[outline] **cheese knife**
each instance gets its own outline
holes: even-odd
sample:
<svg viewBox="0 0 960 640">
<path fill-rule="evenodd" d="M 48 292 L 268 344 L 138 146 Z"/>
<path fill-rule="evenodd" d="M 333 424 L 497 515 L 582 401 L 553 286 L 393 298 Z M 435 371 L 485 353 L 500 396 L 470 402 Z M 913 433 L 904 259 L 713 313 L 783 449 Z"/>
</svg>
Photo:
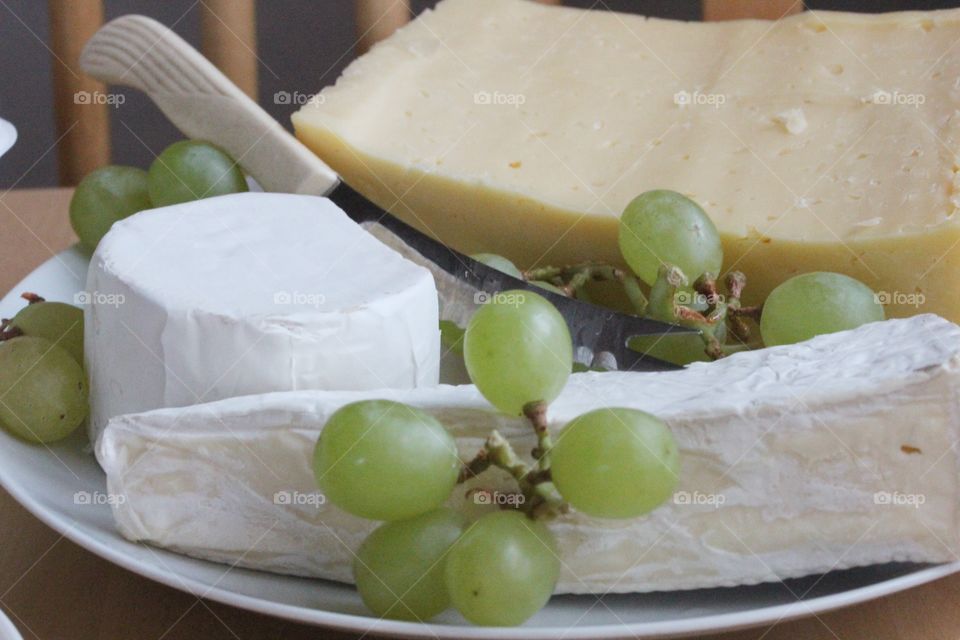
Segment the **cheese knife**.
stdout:
<svg viewBox="0 0 960 640">
<path fill-rule="evenodd" d="M 640 371 L 670 370 L 678 367 L 628 348 L 631 338 L 691 333 L 695 330 L 621 313 L 551 292 L 469 258 L 399 220 L 342 182 L 337 174 L 246 95 L 218 69 L 172 30 L 146 16 L 126 15 L 107 23 L 87 42 L 79 62 L 85 72 L 102 81 L 144 91 L 180 131 L 189 138 L 207 140 L 226 150 L 267 191 L 327 196 L 337 203 L 349 216 L 406 257 L 432 270 L 440 296 L 441 318 L 463 327 L 476 308 L 498 292 L 513 289 L 533 290 L 551 301 L 567 321 L 575 347 L 574 359 L 582 365 Z"/>
</svg>

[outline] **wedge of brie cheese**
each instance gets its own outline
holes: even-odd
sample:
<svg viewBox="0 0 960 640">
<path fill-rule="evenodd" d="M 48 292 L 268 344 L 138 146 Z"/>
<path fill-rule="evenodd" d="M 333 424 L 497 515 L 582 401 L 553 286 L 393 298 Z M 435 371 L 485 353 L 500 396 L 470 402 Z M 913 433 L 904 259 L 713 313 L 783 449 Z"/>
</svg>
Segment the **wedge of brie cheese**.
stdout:
<svg viewBox="0 0 960 640">
<path fill-rule="evenodd" d="M 960 93 L 960 10 L 872 15 L 811 11 L 774 22 L 744 20 L 716 23 L 677 22 L 597 10 L 557 7 L 521 0 L 445 0 L 350 64 L 340 79 L 302 107 L 293 119 L 298 137 L 355 188 L 410 223 L 462 251 L 502 253 L 523 268 L 591 261 L 620 262 L 617 240 L 619 215 L 634 197 L 649 189 L 675 189 L 700 202 L 722 233 L 726 267 L 748 274 L 747 303 L 759 303 L 777 285 L 797 273 L 818 270 L 842 272 L 866 283 L 881 294 L 891 317 L 929 311 L 960 322 L 960 217 L 956 215 Z"/>
<path fill-rule="evenodd" d="M 91 389 L 91 436 L 94 441 L 109 419 L 117 415 L 164 407 L 176 407 L 246 394 L 303 389 L 366 389 L 429 387 L 438 383 L 439 359 L 438 300 L 431 272 L 406 260 L 359 227 L 327 198 L 247 192 L 143 212 L 117 223 L 102 240 L 91 262 L 86 290 L 85 342 Z"/>
<path fill-rule="evenodd" d="M 955 560 L 960 549 L 960 468 L 956 446 L 960 433 L 960 328 L 932 314 L 872 324 L 795 345 L 741 353 L 720 361 L 662 373 L 576 373 L 549 412 L 553 430 L 588 410 L 610 406 L 634 407 L 654 413 L 669 423 L 681 450 L 680 484 L 673 499 L 644 518 L 617 521 L 592 519 L 574 512 L 551 522 L 564 562 L 558 592 L 621 592 L 682 589 L 758 583 L 855 566 L 894 561 L 937 562 Z M 204 558 L 278 572 L 349 581 L 352 553 L 375 524 L 355 518 L 327 503 L 317 491 L 310 465 L 312 450 L 326 419 L 343 404 L 366 398 L 389 398 L 415 405 L 435 415 L 455 435 L 464 456 L 472 455 L 492 428 L 497 428 L 523 453 L 534 445 L 527 423 L 495 413 L 473 386 L 442 386 L 429 389 L 358 391 L 309 391 L 267 394 L 119 417 L 111 421 L 95 451 L 106 473 L 118 526 L 124 536 Z M 510 490 L 510 482 L 498 472 L 486 472 L 471 485 L 494 490 Z M 469 512 L 479 509 L 458 486 L 450 503 Z"/>
</svg>

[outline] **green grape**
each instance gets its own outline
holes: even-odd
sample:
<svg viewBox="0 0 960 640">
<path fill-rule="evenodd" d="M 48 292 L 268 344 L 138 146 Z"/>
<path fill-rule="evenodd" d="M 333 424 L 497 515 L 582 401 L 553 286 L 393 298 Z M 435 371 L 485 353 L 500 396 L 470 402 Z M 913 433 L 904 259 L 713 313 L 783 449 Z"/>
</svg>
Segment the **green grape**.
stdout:
<svg viewBox="0 0 960 640">
<path fill-rule="evenodd" d="M 473 259 L 490 267 L 498 270 L 520 280 L 524 279 L 522 272 L 508 259 L 497 254 L 483 253 L 480 253 L 469 256 Z"/>
<path fill-rule="evenodd" d="M 697 203 L 678 193 L 666 190 L 647 191 L 637 197 L 627 206 L 621 217 L 619 235 L 619 245 L 625 261 L 638 277 L 650 286 L 655 282 L 660 264 L 673 264 L 680 268 L 692 283 L 705 272 L 718 273 L 722 267 L 723 255 L 719 234 L 712 221 Z"/>
<path fill-rule="evenodd" d="M 461 464 L 454 440 L 436 419 L 420 410 L 400 403 L 384 400 L 366 400 L 343 406 L 328 419 L 316 446 L 313 462 L 316 479 L 321 489 L 333 504 L 354 515 L 372 520 L 397 520 L 411 517 L 435 509 L 448 498 L 456 482 Z"/>
<path fill-rule="evenodd" d="M 595 304 L 626 313 L 637 313 L 627 304 L 622 304 L 627 301 L 623 295 L 623 287 L 618 284 L 616 293 L 610 295 L 610 288 L 603 288 L 604 283 L 589 283 L 575 291 L 575 299 L 592 304 Z M 600 296 L 596 296 L 594 292 L 596 288 L 601 288 Z"/>
<path fill-rule="evenodd" d="M 551 283 L 544 281 L 531 281 L 531 284 L 556 294 L 561 295 L 566 297 L 568 295 L 563 290 L 556 286 Z"/>
<path fill-rule="evenodd" d="M 83 247 L 90 251 L 94 251 L 100 240 L 110 229 L 115 222 L 140 211 L 152 208 L 147 186 L 147 172 L 133 167 L 112 165 L 101 168 L 87 175 L 76 187 L 69 206 L 70 222 Z"/>
<path fill-rule="evenodd" d="M 637 336 L 630 339 L 628 343 L 629 348 L 642 354 L 681 366 L 696 362 L 704 362 L 712 360 L 706 353 L 704 341 L 699 334 L 679 334 L 675 335 L 651 336 Z"/>
<path fill-rule="evenodd" d="M 677 447 L 670 431 L 664 423 L 650 414 L 637 410 L 617 408 L 609 408 L 589 412 L 571 421 L 562 431 L 550 452 L 552 479 L 561 496 L 575 508 L 590 516 L 606 518 L 633 518 L 649 512 L 671 496 L 678 478 L 679 464 Z"/>
<path fill-rule="evenodd" d="M 713 361 L 706 353 L 706 345 L 700 333 L 694 334 L 672 334 L 632 337 L 628 342 L 629 348 L 640 353 L 671 363 L 682 366 L 695 362 Z M 721 344 L 725 344 L 728 332 L 725 320 L 715 327 L 715 336 Z M 647 316 L 665 322 L 675 322 L 675 318 L 660 317 L 655 313 Z"/>
<path fill-rule="evenodd" d="M 409 519 L 385 523 L 368 536 L 356 554 L 353 564 L 353 574 L 359 592 L 366 606 L 377 616 L 412 621 L 426 621 L 448 608 L 450 603 L 444 576 L 445 560 L 449 548 L 459 537 L 466 526 L 466 518 L 457 512 L 442 508 Z"/>
<path fill-rule="evenodd" d="M 48 443 L 68 437 L 84 420 L 88 412 L 86 380 L 82 368 L 66 350 L 43 338 L 21 336 L 0 343 L 0 425 L 16 436 L 33 443 Z"/>
<path fill-rule="evenodd" d="M 17 328 L 26 336 L 45 338 L 66 350 L 83 367 L 83 346 L 84 318 L 82 310 L 67 303 L 43 301 L 29 304 L 18 312 L 11 321 L 10 325 Z"/>
<path fill-rule="evenodd" d="M 883 307 L 872 290 L 857 280 L 841 274 L 826 272 L 813 272 L 796 276 L 781 284 L 771 292 L 764 304 L 761 319 L 761 335 L 766 347 L 801 342 L 822 334 L 852 329 L 866 323 L 883 320 L 885 316 Z"/>
<path fill-rule="evenodd" d="M 513 290 L 492 295 L 489 301 L 475 313 L 468 325 L 464 338 L 464 350 L 465 362 L 470 378 L 487 400 L 503 412 L 514 415 L 521 415 L 525 404 L 535 401 L 549 402 L 557 397 L 565 385 L 572 368 L 572 341 L 565 321 L 555 307 L 540 295 L 527 291 Z"/>
<path fill-rule="evenodd" d="M 218 147 L 204 141 L 184 140 L 170 145 L 152 163 L 148 173 L 148 185 L 150 198 L 156 207 L 172 205 L 204 198 L 247 191 L 248 187 L 242 171 L 234 159 Z"/>
<path fill-rule="evenodd" d="M 454 322 L 446 320 L 441 320 L 439 324 L 441 335 L 441 344 L 445 350 L 462 355 L 463 351 L 463 338 L 465 331 Z"/>
<path fill-rule="evenodd" d="M 452 604 L 467 619 L 474 624 L 492 626 L 513 626 L 521 624 L 542 608 L 550 598 L 559 576 L 560 562 L 554 538 L 547 527 L 541 522 L 530 519 L 519 511 L 500 511 L 485 515 L 470 526 L 450 549 L 445 566 L 446 583 Z"/>
</svg>

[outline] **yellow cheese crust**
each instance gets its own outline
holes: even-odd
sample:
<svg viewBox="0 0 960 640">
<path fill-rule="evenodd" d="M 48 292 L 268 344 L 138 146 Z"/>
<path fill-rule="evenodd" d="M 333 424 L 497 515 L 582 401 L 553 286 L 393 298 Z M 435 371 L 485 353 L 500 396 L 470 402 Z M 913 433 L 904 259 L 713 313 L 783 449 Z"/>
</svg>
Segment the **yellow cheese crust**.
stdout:
<svg viewBox="0 0 960 640">
<path fill-rule="evenodd" d="M 891 317 L 930 311 L 960 322 L 960 224 L 955 215 L 960 56 L 960 10 L 867 15 L 812 11 L 776 22 L 683 23 L 607 12 L 551 7 L 521 0 L 446 0 L 350 65 L 341 78 L 293 116 L 296 134 L 351 185 L 398 216 L 464 252 L 500 252 L 524 267 L 592 260 L 620 262 L 616 222 L 625 205 L 640 192 L 656 188 L 676 189 L 699 201 L 717 225 L 724 240 L 725 268 L 743 270 L 749 278 L 747 302 L 757 302 L 779 283 L 798 273 L 823 269 L 847 273 L 879 291 Z"/>
</svg>

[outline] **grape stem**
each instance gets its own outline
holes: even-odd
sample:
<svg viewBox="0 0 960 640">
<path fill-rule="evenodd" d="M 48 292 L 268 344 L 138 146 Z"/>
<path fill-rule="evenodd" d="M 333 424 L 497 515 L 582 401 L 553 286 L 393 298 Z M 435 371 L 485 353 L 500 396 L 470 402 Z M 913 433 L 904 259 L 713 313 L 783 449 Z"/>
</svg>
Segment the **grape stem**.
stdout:
<svg viewBox="0 0 960 640">
<path fill-rule="evenodd" d="M 716 289 L 715 276 L 708 273 L 703 275 L 694 283 L 692 293 L 689 289 L 689 280 L 680 268 L 674 265 L 662 264 L 659 269 L 657 278 L 652 287 L 648 312 L 651 317 L 698 330 L 705 346 L 705 351 L 713 360 L 723 357 L 722 343 L 716 336 L 717 327 L 724 321 L 726 307 Z M 704 312 L 699 311 L 688 304 L 707 304 Z"/>
<path fill-rule="evenodd" d="M 550 518 L 567 511 L 568 507 L 552 483 L 549 467 L 549 452 L 552 446 L 546 415 L 546 403 L 539 401 L 526 404 L 524 412 L 534 429 L 538 444 L 532 452 L 537 464 L 531 466 L 521 460 L 509 442 L 496 430 L 492 431 L 485 442 L 484 447 L 467 463 L 461 469 L 458 479 L 459 484 L 479 475 L 491 467 L 497 467 L 509 473 L 517 483 L 524 500 L 520 509 L 532 518 Z"/>
<path fill-rule="evenodd" d="M 552 447 L 552 441 L 549 432 L 547 418 L 547 404 L 542 401 L 527 403 L 523 408 L 524 414 L 530 422 L 537 438 L 537 445 L 532 452 L 532 457 L 537 461 L 537 467 L 540 472 L 548 472 L 550 464 L 550 451 Z"/>
<path fill-rule="evenodd" d="M 6 341 L 23 335 L 22 330 L 18 327 L 12 325 L 12 320 L 5 318 L 0 320 L 0 342 Z M 40 302 L 45 302 L 45 299 L 37 294 L 30 292 L 23 292 L 20 297 L 26 300 L 29 306 Z"/>
<path fill-rule="evenodd" d="M 562 289 L 568 296 L 579 297 L 584 287 L 590 282 L 617 282 L 621 284 L 636 313 L 642 316 L 646 310 L 647 302 L 637 278 L 627 271 L 609 264 L 588 262 L 562 267 L 543 267 L 529 270 L 523 273 L 526 280 L 539 280 L 549 282 Z"/>
<path fill-rule="evenodd" d="M 648 315 L 653 318 L 675 323 L 698 330 L 704 342 L 707 355 L 716 360 L 728 354 L 717 334 L 725 323 L 743 344 L 750 340 L 750 329 L 746 319 L 759 319 L 761 307 L 742 307 L 741 297 L 746 284 L 746 276 L 740 271 L 729 272 L 724 281 L 728 294 L 724 296 L 718 289 L 716 274 L 704 273 L 693 283 L 691 292 L 688 277 L 675 265 L 663 264 L 651 289 L 650 302 L 648 306 Z"/>
<path fill-rule="evenodd" d="M 563 267 L 548 266 L 523 271 L 524 278 L 529 281 L 545 281 L 561 288 L 566 295 L 573 297 L 585 297 L 584 287 L 590 282 L 617 282 L 621 284 L 636 314 L 697 329 L 703 339 L 706 354 L 713 359 L 723 358 L 728 353 L 718 333 L 723 325 L 728 326 L 732 334 L 742 343 L 749 343 L 751 330 L 748 320 L 759 321 L 762 306 L 742 306 L 741 299 L 746 283 L 746 276 L 740 271 L 729 272 L 724 281 L 728 293 L 725 297 L 719 292 L 716 274 L 704 273 L 691 286 L 685 274 L 676 265 L 662 264 L 651 288 L 649 298 L 645 296 L 639 280 L 629 271 L 604 263 L 587 262 Z"/>
<path fill-rule="evenodd" d="M 0 321 L 0 341 L 5 341 L 23 335 L 22 330 L 18 327 L 11 325 L 11 320 L 5 318 Z"/>
<path fill-rule="evenodd" d="M 759 322 L 762 311 L 762 305 L 743 307 L 741 301 L 742 293 L 746 285 L 746 276 L 740 272 L 731 272 L 726 279 L 726 284 L 729 294 L 727 314 L 731 331 L 743 343 L 750 341 L 750 328 L 746 321 L 750 319 Z"/>
<path fill-rule="evenodd" d="M 489 438 L 483 448 L 476 454 L 472 460 L 462 466 L 458 476 L 457 483 L 461 484 L 479 475 L 490 467 L 492 463 L 488 454 Z"/>
</svg>

